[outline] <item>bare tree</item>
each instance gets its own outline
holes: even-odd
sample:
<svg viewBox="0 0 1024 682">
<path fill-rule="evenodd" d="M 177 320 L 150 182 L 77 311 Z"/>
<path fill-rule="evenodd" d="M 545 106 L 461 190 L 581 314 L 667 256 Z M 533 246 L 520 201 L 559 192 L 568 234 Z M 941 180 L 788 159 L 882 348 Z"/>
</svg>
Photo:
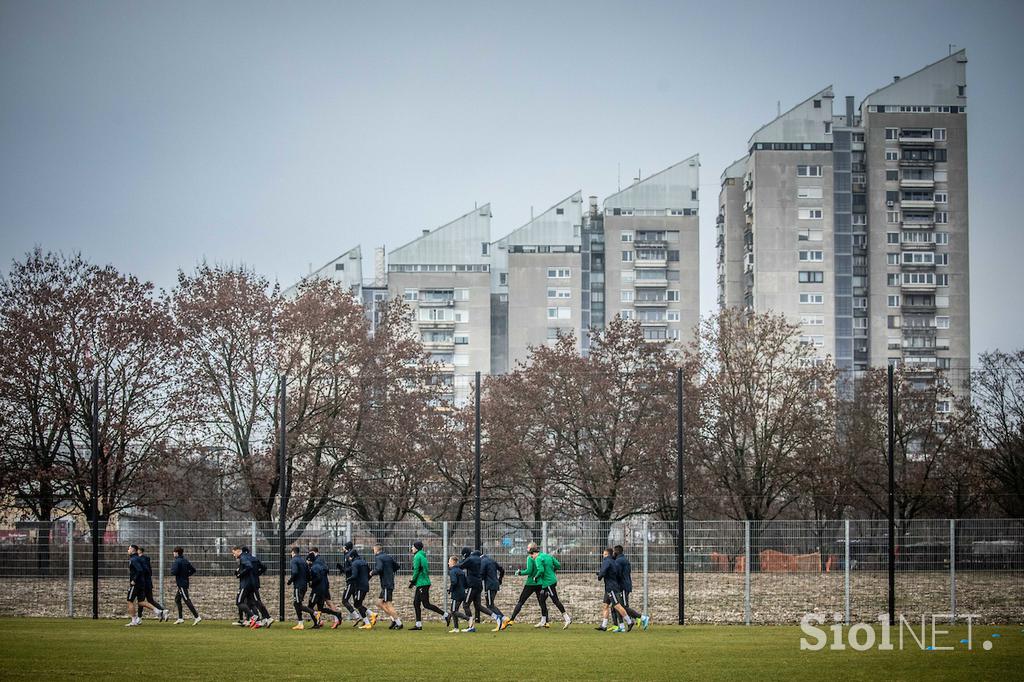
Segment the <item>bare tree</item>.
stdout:
<svg viewBox="0 0 1024 682">
<path fill-rule="evenodd" d="M 973 376 L 972 385 L 983 448 L 981 459 L 996 503 L 1010 518 L 1024 518 L 1024 350 L 1005 352 L 999 350 L 980 355 L 980 366 Z"/>
</svg>

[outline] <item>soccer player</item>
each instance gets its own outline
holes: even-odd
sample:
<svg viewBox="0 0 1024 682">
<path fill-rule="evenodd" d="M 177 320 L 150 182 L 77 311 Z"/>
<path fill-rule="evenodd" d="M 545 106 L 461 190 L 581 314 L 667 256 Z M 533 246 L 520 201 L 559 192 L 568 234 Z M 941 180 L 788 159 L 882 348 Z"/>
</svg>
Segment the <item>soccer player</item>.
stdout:
<svg viewBox="0 0 1024 682">
<path fill-rule="evenodd" d="M 340 562 L 336 563 L 336 567 L 341 575 L 345 577 L 346 585 L 341 598 L 342 604 L 348 613 L 349 620 L 353 621 L 353 627 L 361 625 L 361 621 L 356 615 L 356 610 L 353 605 L 352 600 L 354 590 L 354 586 L 351 571 L 351 564 L 356 554 L 352 541 L 347 541 L 344 546 L 345 552 Z"/>
<path fill-rule="evenodd" d="M 561 568 L 557 558 L 544 552 L 540 552 L 538 547 L 534 559 L 538 575 L 537 579 L 542 588 L 540 596 L 545 603 L 549 597 L 562 614 L 564 623 L 563 629 L 567 629 L 571 623 L 571 618 L 558 597 L 556 571 Z M 542 620 L 544 627 L 550 627 L 545 616 Z"/>
<path fill-rule="evenodd" d="M 127 594 L 128 613 L 130 620 L 126 627 L 137 626 L 141 624 L 141 618 L 136 611 L 144 608 L 154 609 L 154 607 L 144 602 L 145 587 L 144 576 L 145 570 L 144 565 L 137 553 L 139 548 L 133 544 L 128 547 L 129 567 L 129 588 Z"/>
<path fill-rule="evenodd" d="M 353 549 L 351 555 L 349 583 L 352 588 L 351 595 L 355 607 L 362 621 L 360 627 L 364 629 L 371 629 L 376 622 L 377 618 L 376 614 L 370 613 L 363 603 L 369 591 L 369 567 L 367 562 Z"/>
<path fill-rule="evenodd" d="M 202 620 L 189 596 L 190 578 L 196 571 L 191 563 L 183 554 L 184 550 L 180 545 L 173 549 L 174 560 L 171 567 L 171 574 L 175 577 L 176 587 L 175 602 L 178 614 L 175 624 L 180 624 L 184 622 L 183 615 L 183 603 L 187 606 L 193 617 L 193 626 L 198 624 Z"/>
<path fill-rule="evenodd" d="M 526 568 L 516 571 L 517 575 L 522 575 L 526 577 L 523 589 L 507 625 L 513 625 L 522 608 L 531 595 L 535 596 L 540 607 L 543 623 L 547 623 L 548 613 L 546 602 L 541 596 L 542 587 L 537 579 L 538 572 L 535 562 L 535 553 L 538 549 L 538 545 L 532 542 L 527 545 L 528 554 Z"/>
<path fill-rule="evenodd" d="M 235 574 L 239 581 L 239 587 L 236 597 L 236 605 L 239 611 L 241 622 L 251 627 L 257 627 L 257 610 L 255 604 L 255 581 L 256 577 L 251 555 L 240 546 L 234 545 L 231 550 L 232 555 L 238 562 Z"/>
<path fill-rule="evenodd" d="M 626 623 L 627 629 L 620 626 L 612 630 L 622 632 L 632 629 L 634 622 L 622 605 L 622 591 L 619 565 L 615 562 L 612 548 L 606 548 L 603 552 L 602 565 L 597 575 L 599 580 L 604 580 L 604 595 L 601 625 L 595 629 L 606 632 L 609 613 L 612 607 Z"/>
<path fill-rule="evenodd" d="M 453 627 L 448 633 L 459 633 L 459 612 L 466 602 L 468 595 L 467 591 L 468 583 L 466 572 L 458 566 L 459 558 L 453 555 L 449 559 L 448 565 L 449 577 L 449 593 L 450 597 L 449 610 Z M 476 632 L 473 616 L 469 615 L 469 626 L 460 632 Z"/>
<path fill-rule="evenodd" d="M 629 596 L 633 589 L 631 579 L 631 566 L 629 561 L 624 552 L 623 545 L 617 545 L 613 548 L 615 561 L 618 563 L 623 593 L 623 607 L 630 617 L 635 620 L 639 620 L 644 630 L 648 628 L 649 617 L 638 612 L 630 607 L 629 600 Z"/>
<path fill-rule="evenodd" d="M 318 547 L 312 547 L 308 556 L 314 556 L 314 564 L 321 564 L 324 576 L 329 575 L 329 570 L 323 557 L 319 552 Z M 332 612 L 339 610 L 333 603 L 330 593 L 328 588 L 324 599 L 324 603 Z M 315 595 L 312 591 L 307 605 L 313 609 Z M 339 621 L 332 625 L 332 629 L 338 627 Z M 312 577 L 310 584 L 312 586 Z"/>
<path fill-rule="evenodd" d="M 319 624 L 316 614 L 312 608 L 303 604 L 310 577 L 310 569 L 304 558 L 300 556 L 300 549 L 294 545 L 291 549 L 290 572 L 287 584 L 292 586 L 293 606 L 296 612 L 297 624 L 290 629 L 295 630 L 305 630 L 303 613 L 308 613 L 311 617 L 315 629 Z"/>
<path fill-rule="evenodd" d="M 480 621 L 481 612 L 494 618 L 499 630 L 503 619 L 494 613 L 489 607 L 481 603 L 484 587 L 482 576 L 482 564 L 481 559 L 482 555 L 479 550 L 472 550 L 468 547 L 464 547 L 461 552 L 463 558 L 457 565 L 465 571 L 469 590 L 465 605 L 468 612 L 471 603 L 474 609 L 474 623 Z"/>
<path fill-rule="evenodd" d="M 318 554 L 311 552 L 305 558 L 310 571 L 310 584 L 312 595 L 312 607 L 317 612 L 334 616 L 334 621 L 331 628 L 336 629 L 341 622 L 342 614 L 334 609 L 330 601 L 329 580 L 328 574 L 329 570 L 325 562 L 318 560 Z M 314 614 L 314 629 L 319 628 L 321 624 Z"/>
<path fill-rule="evenodd" d="M 153 574 L 151 564 L 149 557 L 144 554 L 144 548 L 139 546 L 137 550 L 137 554 L 144 568 L 143 584 L 144 588 L 144 597 L 146 602 L 151 605 L 160 621 L 166 621 L 170 615 L 170 611 L 164 608 L 164 606 L 155 601 L 153 589 Z M 137 614 L 141 620 L 143 606 L 140 600 Z"/>
<path fill-rule="evenodd" d="M 481 575 L 485 590 L 487 607 L 493 612 L 498 622 L 497 626 L 491 631 L 498 631 L 506 629 L 509 621 L 498 608 L 495 602 L 497 593 L 500 589 L 505 572 L 504 567 L 486 553 L 481 555 Z"/>
<path fill-rule="evenodd" d="M 394 586 L 394 578 L 399 568 L 398 562 L 389 554 L 384 551 L 381 545 L 377 544 L 373 546 L 374 560 L 374 566 L 370 574 L 379 578 L 381 590 L 378 604 L 381 611 L 385 613 L 392 621 L 388 629 L 402 629 L 403 625 L 393 604 Z"/>
<path fill-rule="evenodd" d="M 443 616 L 447 626 L 449 622 L 450 614 L 430 603 L 429 594 L 431 583 L 429 576 L 429 565 L 422 541 L 417 540 L 412 545 L 410 550 L 413 555 L 412 563 L 413 567 L 412 577 L 408 586 L 415 589 L 413 604 L 416 618 L 415 626 L 409 630 L 418 631 L 423 630 L 422 625 L 421 609 L 425 608 Z"/>
<path fill-rule="evenodd" d="M 254 588 L 252 596 L 252 601 L 260 618 L 254 626 L 254 630 L 260 627 L 270 627 L 275 621 L 271 618 L 268 610 L 262 600 L 260 592 L 260 576 L 266 572 L 266 566 L 257 558 L 251 554 L 251 550 L 247 547 L 243 547 L 243 553 L 248 554 L 253 568 L 254 578 Z"/>
</svg>

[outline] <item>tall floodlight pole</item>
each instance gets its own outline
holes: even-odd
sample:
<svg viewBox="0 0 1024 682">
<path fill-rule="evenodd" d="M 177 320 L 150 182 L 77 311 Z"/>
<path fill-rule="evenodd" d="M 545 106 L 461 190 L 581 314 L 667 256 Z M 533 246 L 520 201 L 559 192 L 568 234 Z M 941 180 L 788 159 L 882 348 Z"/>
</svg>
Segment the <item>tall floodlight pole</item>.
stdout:
<svg viewBox="0 0 1024 682">
<path fill-rule="evenodd" d="M 676 423 L 677 467 L 676 487 L 677 499 L 677 556 L 678 578 L 678 623 L 683 626 L 685 619 L 685 555 L 684 532 L 684 474 L 683 463 L 684 441 L 683 402 L 683 368 L 677 368 L 676 375 Z"/>
<path fill-rule="evenodd" d="M 481 416 L 480 409 L 481 399 L 480 395 L 481 387 L 481 371 L 476 371 L 475 376 L 475 511 L 474 528 L 475 548 L 482 551 L 481 532 Z"/>
<path fill-rule="evenodd" d="M 279 541 L 279 620 L 285 622 L 285 568 L 286 564 L 285 535 L 287 503 L 287 491 L 286 480 L 287 476 L 286 459 L 286 375 L 280 375 L 279 380 L 280 414 L 279 425 L 279 525 L 278 529 Z"/>
<path fill-rule="evenodd" d="M 887 437 L 888 483 L 888 616 L 890 624 L 894 623 L 895 613 L 895 561 L 896 557 L 895 546 L 895 498 L 894 443 L 895 433 L 894 414 L 895 410 L 894 397 L 894 366 L 890 364 L 887 371 L 888 387 L 887 395 L 888 399 L 887 420 L 888 432 Z"/>
<path fill-rule="evenodd" d="M 100 448 L 99 435 L 99 380 L 98 375 L 93 379 L 91 395 L 91 406 L 92 410 L 90 434 L 92 455 L 91 478 L 91 506 L 90 510 L 91 522 L 92 558 L 92 619 L 98 619 L 99 603 L 99 551 L 100 547 L 99 538 L 99 504 L 98 500 Z"/>
</svg>

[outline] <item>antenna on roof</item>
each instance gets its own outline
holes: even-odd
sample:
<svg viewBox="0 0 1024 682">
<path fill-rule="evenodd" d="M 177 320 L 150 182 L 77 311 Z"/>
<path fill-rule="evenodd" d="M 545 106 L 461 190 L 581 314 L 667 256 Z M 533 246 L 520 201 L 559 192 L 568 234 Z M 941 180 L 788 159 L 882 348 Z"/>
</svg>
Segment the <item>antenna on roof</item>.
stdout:
<svg viewBox="0 0 1024 682">
<path fill-rule="evenodd" d="M 621 162 L 617 162 L 617 191 L 621 191 Z"/>
<path fill-rule="evenodd" d="M 530 210 L 530 220 L 532 221 L 534 218 L 534 207 L 535 206 L 531 205 Z"/>
<path fill-rule="evenodd" d="M 777 99 L 777 117 L 781 116 L 781 101 Z"/>
</svg>

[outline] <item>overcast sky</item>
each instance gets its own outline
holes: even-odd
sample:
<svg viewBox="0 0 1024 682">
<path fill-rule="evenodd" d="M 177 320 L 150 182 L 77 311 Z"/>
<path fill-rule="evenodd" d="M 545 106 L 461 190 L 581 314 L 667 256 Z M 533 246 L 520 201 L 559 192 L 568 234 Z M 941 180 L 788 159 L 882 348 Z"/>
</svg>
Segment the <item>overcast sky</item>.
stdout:
<svg viewBox="0 0 1024 682">
<path fill-rule="evenodd" d="M 93 262 L 110 263 L 169 288 L 178 268 L 190 269 L 201 260 L 248 265 L 286 284 L 357 244 L 391 248 L 490 200 L 495 240 L 577 189 L 603 198 L 640 171 L 646 175 L 695 153 L 701 153 L 701 301 L 706 313 L 715 306 L 713 231 L 720 172 L 743 152 L 750 134 L 775 115 L 831 83 L 835 86 L 837 112 L 845 94 L 858 97 L 948 54 L 950 42 L 968 50 L 972 324 L 972 350 L 1024 347 L 1024 308 L 1019 302 L 1024 230 L 1019 217 L 1024 146 L 1024 2 L 567 2 L 461 3 L 53 2 L 0 0 L 0 258 L 3 268 L 37 244 L 48 250 L 80 251 Z"/>
</svg>

